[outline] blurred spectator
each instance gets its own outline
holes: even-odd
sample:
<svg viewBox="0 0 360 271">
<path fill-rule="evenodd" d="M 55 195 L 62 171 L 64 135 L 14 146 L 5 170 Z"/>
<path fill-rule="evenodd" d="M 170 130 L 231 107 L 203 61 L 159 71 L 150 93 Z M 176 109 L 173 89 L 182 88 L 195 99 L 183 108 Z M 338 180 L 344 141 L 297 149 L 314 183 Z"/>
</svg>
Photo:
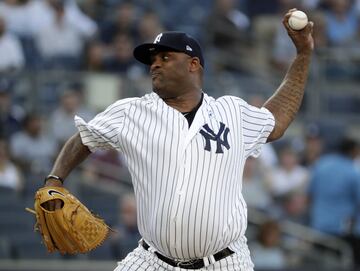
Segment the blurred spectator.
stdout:
<svg viewBox="0 0 360 271">
<path fill-rule="evenodd" d="M 306 196 L 306 192 L 309 176 L 308 170 L 300 165 L 298 154 L 289 146 L 287 146 L 280 149 L 279 158 L 280 162 L 278 166 L 271 170 L 266 181 L 268 184 L 269 188 L 278 208 L 275 210 L 280 213 L 276 213 L 283 219 L 287 219 L 302 224 L 306 224 L 307 219 L 306 206 L 307 208 Z"/>
<path fill-rule="evenodd" d="M 360 58 L 360 51 L 359 46 L 360 42 L 359 35 L 360 22 L 359 17 L 353 5 L 353 0 L 328 0 L 328 7 L 325 11 L 325 30 L 327 41 L 327 46 L 331 48 L 332 50 L 328 52 L 328 60 L 326 64 L 327 74 L 329 78 L 337 79 L 352 78 L 357 77 Z"/>
<path fill-rule="evenodd" d="M 11 161 L 9 155 L 8 142 L 5 140 L 0 138 L 0 186 L 12 189 L 16 191 L 20 191 L 22 188 L 23 182 L 22 184 L 22 179 L 20 173 L 20 172 L 15 165 Z"/>
<path fill-rule="evenodd" d="M 330 46 L 356 46 L 359 42 L 358 38 L 359 28 L 359 19 L 355 9 L 353 7 L 353 1 L 349 0 L 329 0 L 329 9 L 325 12 L 326 26 L 327 26 L 326 30 L 328 41 Z"/>
<path fill-rule="evenodd" d="M 36 1 L 30 0 L 21 1 L 15 0 L 5 0 L 0 2 L 0 16 L 4 18 L 9 31 L 17 36 L 22 37 L 31 36 L 33 33 L 31 28 L 31 24 L 32 14 L 33 7 Z"/>
<path fill-rule="evenodd" d="M 249 48 L 250 50 L 249 41 L 250 40 L 249 33 L 250 21 L 247 16 L 236 8 L 236 0 L 216 0 L 213 7 L 212 11 L 206 20 L 205 30 L 206 32 L 206 45 L 209 49 L 215 51 L 209 56 L 213 55 L 213 59 L 211 59 L 215 70 L 220 70 L 247 72 L 251 66 L 246 59 L 249 55 Z"/>
<path fill-rule="evenodd" d="M 252 253 L 253 261 L 256 268 L 261 269 L 267 270 L 272 269 L 279 269 L 286 268 L 287 265 L 286 256 L 283 250 L 279 246 L 281 239 L 281 235 L 280 228 L 279 224 L 275 221 L 270 220 L 263 223 L 260 227 L 258 235 L 257 242 L 252 243 L 251 242 L 249 246 Z"/>
<path fill-rule="evenodd" d="M 161 19 L 157 13 L 151 10 L 146 10 L 142 15 L 139 19 L 139 20 L 137 24 L 137 33 L 138 35 L 137 40 L 134 41 L 138 44 L 145 43 L 152 43 L 158 34 L 166 30 L 164 25 L 162 24 Z M 148 67 L 144 66 L 140 66 L 142 75 L 147 75 L 149 71 L 148 72 Z M 135 71 L 139 72 L 138 70 Z"/>
<path fill-rule="evenodd" d="M 308 129 L 305 136 L 304 142 L 304 146 L 303 150 L 301 154 L 301 164 L 306 167 L 309 168 L 315 163 L 322 154 L 324 149 L 324 143 L 318 127 L 316 126 L 311 125 Z"/>
<path fill-rule="evenodd" d="M 164 31 L 165 29 L 161 22 L 159 17 L 158 14 L 152 11 L 148 11 L 143 14 L 139 20 L 137 27 L 137 31 L 139 36 L 137 42 L 138 43 L 140 44 L 148 42 L 153 42 L 156 36 L 160 33 Z"/>
<path fill-rule="evenodd" d="M 315 229 L 347 239 L 354 245 L 354 257 L 359 263 L 360 257 L 359 243 L 360 231 L 360 218 L 359 214 L 360 198 L 360 175 L 354 164 L 354 160 L 359 153 L 359 146 L 357 142 L 351 139 L 344 138 L 339 145 L 338 151 L 334 153 L 328 154 L 320 158 L 313 168 L 311 178 L 309 191 L 310 205 L 310 225 Z"/>
<path fill-rule="evenodd" d="M 64 21 L 71 25 L 75 29 L 85 37 L 91 37 L 96 34 L 98 28 L 95 22 L 80 10 L 75 0 L 32 0 L 32 8 L 30 16 L 31 16 L 32 28 L 33 28 L 32 33 L 37 34 L 39 30 L 48 25 L 52 25 L 56 22 L 60 12 L 64 12 Z"/>
<path fill-rule="evenodd" d="M 106 18 L 107 16 L 107 10 L 111 9 L 112 8 L 110 4 L 109 5 L 109 0 L 104 1 L 100 0 L 76 0 L 77 4 L 78 4 L 81 11 L 82 11 L 93 20 L 97 22 L 98 24 L 102 24 Z"/>
<path fill-rule="evenodd" d="M 23 129 L 12 136 L 10 143 L 10 148 L 11 154 L 14 160 L 21 168 L 25 173 L 25 175 L 36 174 L 48 174 L 51 169 L 54 157 L 57 151 L 56 142 L 53 138 L 49 137 L 44 133 L 42 120 L 40 116 L 36 114 L 30 113 L 25 118 L 23 122 Z"/>
<path fill-rule="evenodd" d="M 174 30 L 181 31 L 185 32 L 194 37 L 200 40 L 203 33 L 201 29 L 203 21 L 208 16 L 211 9 L 214 1 L 204 0 L 199 0 L 195 1 L 191 0 L 180 0 L 174 1 L 162 0 L 158 0 L 155 5 L 150 6 L 148 7 L 156 11 L 165 27 L 170 30 Z"/>
<path fill-rule="evenodd" d="M 85 44 L 88 40 L 94 36 L 96 31 L 96 26 L 92 25 L 92 27 L 84 27 L 80 24 L 82 17 L 75 20 L 74 16 L 71 16 L 71 11 L 66 6 L 65 1 L 61 0 L 48 0 L 47 2 L 53 15 L 46 24 L 41 26 L 38 30 L 35 36 L 35 40 L 40 54 L 43 59 L 45 68 L 65 68 L 74 69 L 79 68 L 80 63 Z M 87 18 L 85 19 L 89 20 L 91 19 Z"/>
<path fill-rule="evenodd" d="M 102 43 L 98 41 L 94 41 L 90 43 L 89 43 L 86 49 L 85 56 L 85 67 L 84 67 L 86 70 L 95 72 L 99 72 L 103 71 L 103 60 L 105 53 L 105 49 Z"/>
<path fill-rule="evenodd" d="M 0 5 L 0 14 L 5 18 L 7 29 L 11 34 L 16 35 L 21 43 L 22 49 L 24 56 L 25 60 L 26 68 L 34 68 L 38 66 L 40 59 L 37 51 L 35 46 L 33 37 L 36 32 L 41 24 L 37 23 L 39 20 L 47 16 L 43 9 L 39 9 L 45 1 L 33 0 L 28 1 L 18 0 L 4 0 Z"/>
<path fill-rule="evenodd" d="M 326 22 L 325 15 L 323 11 L 319 9 L 320 10 L 314 10 L 310 12 L 309 11 L 309 16 L 310 20 L 314 22 L 313 36 L 316 48 L 315 46 L 315 53 L 321 53 L 320 51 L 325 49 L 327 45 L 326 27 Z"/>
<path fill-rule="evenodd" d="M 61 27 L 56 27 L 56 19 L 57 15 L 53 7 L 55 5 L 64 5 L 64 10 L 66 23 L 62 25 L 68 26 L 70 23 L 74 29 L 86 37 L 91 36 L 95 33 L 97 28 L 96 24 L 79 10 L 75 0 L 5 0 L 0 3 L 0 16 L 4 17 L 9 31 L 19 37 L 24 51 L 27 67 L 32 68 L 36 68 L 41 64 L 40 57 L 37 46 L 35 42 L 40 33 L 44 34 L 43 27 L 49 32 L 47 53 L 46 57 L 49 57 L 49 52 L 57 52 L 64 47 L 64 42 L 71 40 L 70 33 L 67 29 L 58 29 Z M 67 34 L 66 38 L 63 42 L 63 37 L 52 34 L 50 28 L 57 31 L 54 33 L 63 35 Z M 47 45 L 42 43 L 41 50 Z"/>
<path fill-rule="evenodd" d="M 262 145 L 262 150 L 260 155 L 258 158 L 263 166 L 270 170 L 278 165 L 278 160 L 276 152 L 273 147 L 270 143 L 269 143 Z"/>
<path fill-rule="evenodd" d="M 357 13 L 358 14 L 360 14 L 360 0 L 355 0 L 354 6 Z"/>
<path fill-rule="evenodd" d="M 275 34 L 273 48 L 271 55 L 271 62 L 273 70 L 279 74 L 281 74 L 285 72 L 288 67 L 290 63 L 294 58 L 296 54 L 296 50 L 293 44 L 289 43 L 289 37 L 286 31 L 283 27 L 282 25 L 279 25 Z"/>
<path fill-rule="evenodd" d="M 78 115 L 82 117 L 87 120 L 90 120 L 95 114 L 85 107 L 82 103 L 82 97 L 80 91 L 67 87 L 62 94 L 60 101 L 60 105 L 55 110 L 50 117 L 48 121 L 53 138 L 56 140 L 58 147 L 61 147 L 65 142 L 70 137 L 77 132 L 77 130 L 74 124 L 74 116 Z"/>
<path fill-rule="evenodd" d="M 278 19 L 278 24 L 276 30 L 273 43 L 273 48 L 271 54 L 271 60 L 273 69 L 281 74 L 282 74 L 288 69 L 289 65 L 296 55 L 296 50 L 295 46 L 291 42 L 286 30 L 282 24 L 283 23 Z M 278 12 L 279 17 L 284 14 L 290 9 L 295 7 L 301 10 L 302 8 L 298 4 L 296 0 L 278 0 L 279 7 Z"/>
<path fill-rule="evenodd" d="M 116 231 L 111 238 L 114 257 L 119 260 L 123 259 L 129 252 L 136 248 L 141 237 L 140 233 L 138 232 L 137 221 L 136 201 L 134 194 L 126 194 L 121 197 L 120 203 L 120 212 L 119 223 L 113 227 Z"/>
<path fill-rule="evenodd" d="M 112 20 L 104 24 L 105 25 L 101 28 L 100 35 L 101 39 L 105 44 L 109 44 L 113 42 L 116 36 L 120 34 L 124 34 L 134 38 L 136 38 L 137 34 L 136 29 L 136 21 L 137 17 L 135 5 L 130 1 L 126 0 L 121 2 L 113 13 L 115 16 L 111 18 Z"/>
<path fill-rule="evenodd" d="M 327 42 L 326 37 L 324 13 L 314 8 L 319 4 L 312 1 L 280 0 L 278 0 L 278 9 L 275 17 L 254 18 L 255 25 L 257 25 L 259 20 L 262 24 L 261 27 L 262 32 L 256 34 L 257 38 L 260 42 L 264 43 L 262 55 L 265 60 L 265 65 L 271 75 L 281 77 L 287 70 L 291 62 L 296 57 L 296 48 L 291 42 L 287 32 L 279 18 L 281 18 L 289 9 L 296 8 L 300 10 L 304 10 L 307 14 L 310 20 L 314 22 L 313 36 L 315 41 L 315 53 L 312 68 L 316 72 L 317 64 L 317 56 L 319 51 L 323 50 Z M 269 43 L 271 47 L 270 51 L 268 51 L 269 47 Z M 267 37 L 264 42 L 263 36 Z M 268 33 L 272 31 L 272 35 Z M 258 43 L 257 47 L 261 47 Z"/>
<path fill-rule="evenodd" d="M 304 225 L 308 225 L 308 208 L 307 195 L 301 191 L 301 192 L 296 191 L 292 193 L 288 193 L 282 200 L 281 205 L 281 209 L 280 218 L 285 220 L 289 220 L 296 223 Z"/>
<path fill-rule="evenodd" d="M 269 191 L 265 184 L 266 172 L 266 168 L 262 167 L 259 160 L 250 157 L 246 160 L 245 164 L 243 176 L 242 194 L 248 206 L 263 210 L 267 210 L 271 208 L 272 203 L 272 199 Z"/>
<path fill-rule="evenodd" d="M 11 88 L 9 80 L 3 79 L 5 78 L 0 78 L 0 137 L 4 138 L 9 139 L 13 134 L 21 129 L 21 122 L 24 115 L 23 109 L 19 106 L 13 105 L 11 97 Z"/>
<path fill-rule="evenodd" d="M 22 68 L 24 64 L 24 57 L 21 45 L 18 39 L 10 34 L 6 33 L 6 24 L 3 18 L 0 15 L 0 73 L 5 73 L 14 71 L 18 70 Z"/>
<path fill-rule="evenodd" d="M 115 72 L 123 74 L 131 78 L 135 78 L 143 74 L 143 67 L 138 64 L 135 60 L 133 56 L 133 52 L 134 44 L 131 36 L 124 34 L 118 34 L 114 39 L 113 46 L 111 54 L 107 56 L 103 63 L 104 70 L 110 72 Z"/>
<path fill-rule="evenodd" d="M 279 160 L 279 166 L 274 169 L 270 174 L 268 180 L 270 190 L 275 198 L 280 199 L 280 200 L 288 194 L 295 192 L 305 192 L 308 184 L 309 173 L 306 168 L 302 167 L 299 163 L 299 158 L 297 154 L 291 147 L 287 146 L 280 149 Z"/>
<path fill-rule="evenodd" d="M 100 181 L 108 183 L 116 183 L 120 181 L 130 181 L 130 176 L 128 172 L 126 164 L 122 155 L 116 150 L 104 150 L 98 151 L 92 154 L 89 159 L 85 166 L 83 173 L 85 180 L 92 182 L 98 182 Z"/>
</svg>

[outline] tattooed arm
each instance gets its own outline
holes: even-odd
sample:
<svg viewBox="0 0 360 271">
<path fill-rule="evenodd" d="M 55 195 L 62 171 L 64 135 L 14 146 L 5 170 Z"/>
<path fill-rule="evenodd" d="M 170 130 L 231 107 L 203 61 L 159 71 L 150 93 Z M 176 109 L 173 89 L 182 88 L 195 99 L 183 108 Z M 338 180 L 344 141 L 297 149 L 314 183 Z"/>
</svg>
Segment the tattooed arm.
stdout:
<svg viewBox="0 0 360 271">
<path fill-rule="evenodd" d="M 50 174 L 55 175 L 63 179 L 65 179 L 73 169 L 83 161 L 91 153 L 87 146 L 83 145 L 81 139 L 80 135 L 81 134 L 77 133 L 71 137 L 65 144 L 59 154 L 56 160 L 52 170 Z M 53 185 L 57 182 L 52 179 L 47 181 L 47 185 Z"/>
<path fill-rule="evenodd" d="M 52 170 L 50 174 L 55 175 L 63 179 L 65 179 L 73 169 L 88 157 L 91 152 L 86 146 L 82 144 L 81 138 L 79 132 L 78 132 L 69 139 L 65 144 L 59 154 L 56 160 Z M 60 209 L 62 205 L 61 200 L 57 199 L 44 203 L 44 207 L 48 210 L 52 211 L 56 209 Z M 49 178 L 51 179 L 47 180 L 45 186 L 62 186 L 62 183 L 58 180 Z"/>
<path fill-rule="evenodd" d="M 268 142 L 273 141 L 281 137 L 295 117 L 300 107 L 303 97 L 308 74 L 312 51 L 314 47 L 314 43 L 312 35 L 313 27 L 313 23 L 309 22 L 307 26 L 303 30 L 297 31 L 291 29 L 288 24 L 288 19 L 293 10 L 291 10 L 284 16 L 283 23 L 297 50 L 297 55 L 290 67 L 282 83 L 275 93 L 266 101 L 264 105 L 275 117 L 275 125 L 274 129 L 268 138 Z"/>
</svg>

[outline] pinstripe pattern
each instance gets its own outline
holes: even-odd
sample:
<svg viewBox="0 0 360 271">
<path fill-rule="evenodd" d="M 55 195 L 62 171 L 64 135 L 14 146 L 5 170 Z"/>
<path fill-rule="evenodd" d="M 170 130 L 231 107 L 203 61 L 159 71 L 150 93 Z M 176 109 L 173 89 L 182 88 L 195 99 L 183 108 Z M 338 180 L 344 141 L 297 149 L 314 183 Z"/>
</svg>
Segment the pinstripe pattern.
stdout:
<svg viewBox="0 0 360 271">
<path fill-rule="evenodd" d="M 126 257 L 123 261 L 119 262 L 117 268 L 113 271 L 179 271 L 188 271 L 188 269 L 179 268 L 173 267 L 167 264 L 161 260 L 154 254 L 150 252 L 145 250 L 142 247 L 138 247 Z M 197 270 L 210 271 L 253 271 L 253 265 L 251 262 L 247 262 L 243 260 L 243 255 L 239 254 L 233 254 L 227 257 L 208 266 Z"/>
<path fill-rule="evenodd" d="M 274 118 L 266 108 L 259 109 L 251 106 L 238 97 L 224 96 L 216 100 L 205 94 L 203 102 L 189 129 L 187 121 L 181 113 L 165 104 L 155 92 L 139 98 L 131 98 L 118 101 L 114 103 L 88 123 L 75 116 L 75 122 L 80 132 L 83 142 L 92 151 L 101 148 L 115 148 L 124 154 L 130 170 L 137 200 L 139 231 L 147 242 L 164 255 L 177 259 L 201 258 L 214 253 L 228 246 L 251 263 L 244 235 L 247 223 L 247 208 L 241 193 L 243 167 L 247 156 L 259 156 L 261 145 L 265 143 L 274 126 Z M 217 143 L 211 140 L 211 151 L 205 151 L 205 137 L 199 133 L 205 123 L 216 134 L 220 127 L 220 122 L 224 123 L 229 130 L 228 139 L 230 149 L 223 148 L 224 153 L 215 153 Z"/>
</svg>

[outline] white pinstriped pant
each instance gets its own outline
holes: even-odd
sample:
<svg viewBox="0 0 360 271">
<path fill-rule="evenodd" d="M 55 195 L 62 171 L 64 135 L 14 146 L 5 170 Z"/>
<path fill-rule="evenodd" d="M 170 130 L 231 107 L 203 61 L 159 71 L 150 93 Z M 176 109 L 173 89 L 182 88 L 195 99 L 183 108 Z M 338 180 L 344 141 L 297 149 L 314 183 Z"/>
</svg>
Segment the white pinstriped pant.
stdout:
<svg viewBox="0 0 360 271">
<path fill-rule="evenodd" d="M 128 254 L 126 258 L 120 262 L 118 262 L 118 267 L 113 271 L 191 271 L 191 269 L 185 269 L 169 265 L 161 260 L 153 253 L 144 249 L 140 244 L 135 250 Z M 220 271 L 253 271 L 253 264 L 248 262 L 244 263 L 244 262 L 238 254 L 235 253 L 214 263 L 206 267 L 195 270 Z"/>
</svg>

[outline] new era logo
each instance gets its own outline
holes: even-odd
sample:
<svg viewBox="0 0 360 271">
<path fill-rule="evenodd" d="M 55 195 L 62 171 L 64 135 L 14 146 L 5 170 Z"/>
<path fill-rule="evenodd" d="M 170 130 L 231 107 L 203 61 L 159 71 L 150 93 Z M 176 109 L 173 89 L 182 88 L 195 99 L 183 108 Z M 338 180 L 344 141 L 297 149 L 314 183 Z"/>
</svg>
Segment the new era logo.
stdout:
<svg viewBox="0 0 360 271">
<path fill-rule="evenodd" d="M 193 51 L 191 47 L 188 45 L 186 47 L 187 52 L 188 51 Z"/>
</svg>

